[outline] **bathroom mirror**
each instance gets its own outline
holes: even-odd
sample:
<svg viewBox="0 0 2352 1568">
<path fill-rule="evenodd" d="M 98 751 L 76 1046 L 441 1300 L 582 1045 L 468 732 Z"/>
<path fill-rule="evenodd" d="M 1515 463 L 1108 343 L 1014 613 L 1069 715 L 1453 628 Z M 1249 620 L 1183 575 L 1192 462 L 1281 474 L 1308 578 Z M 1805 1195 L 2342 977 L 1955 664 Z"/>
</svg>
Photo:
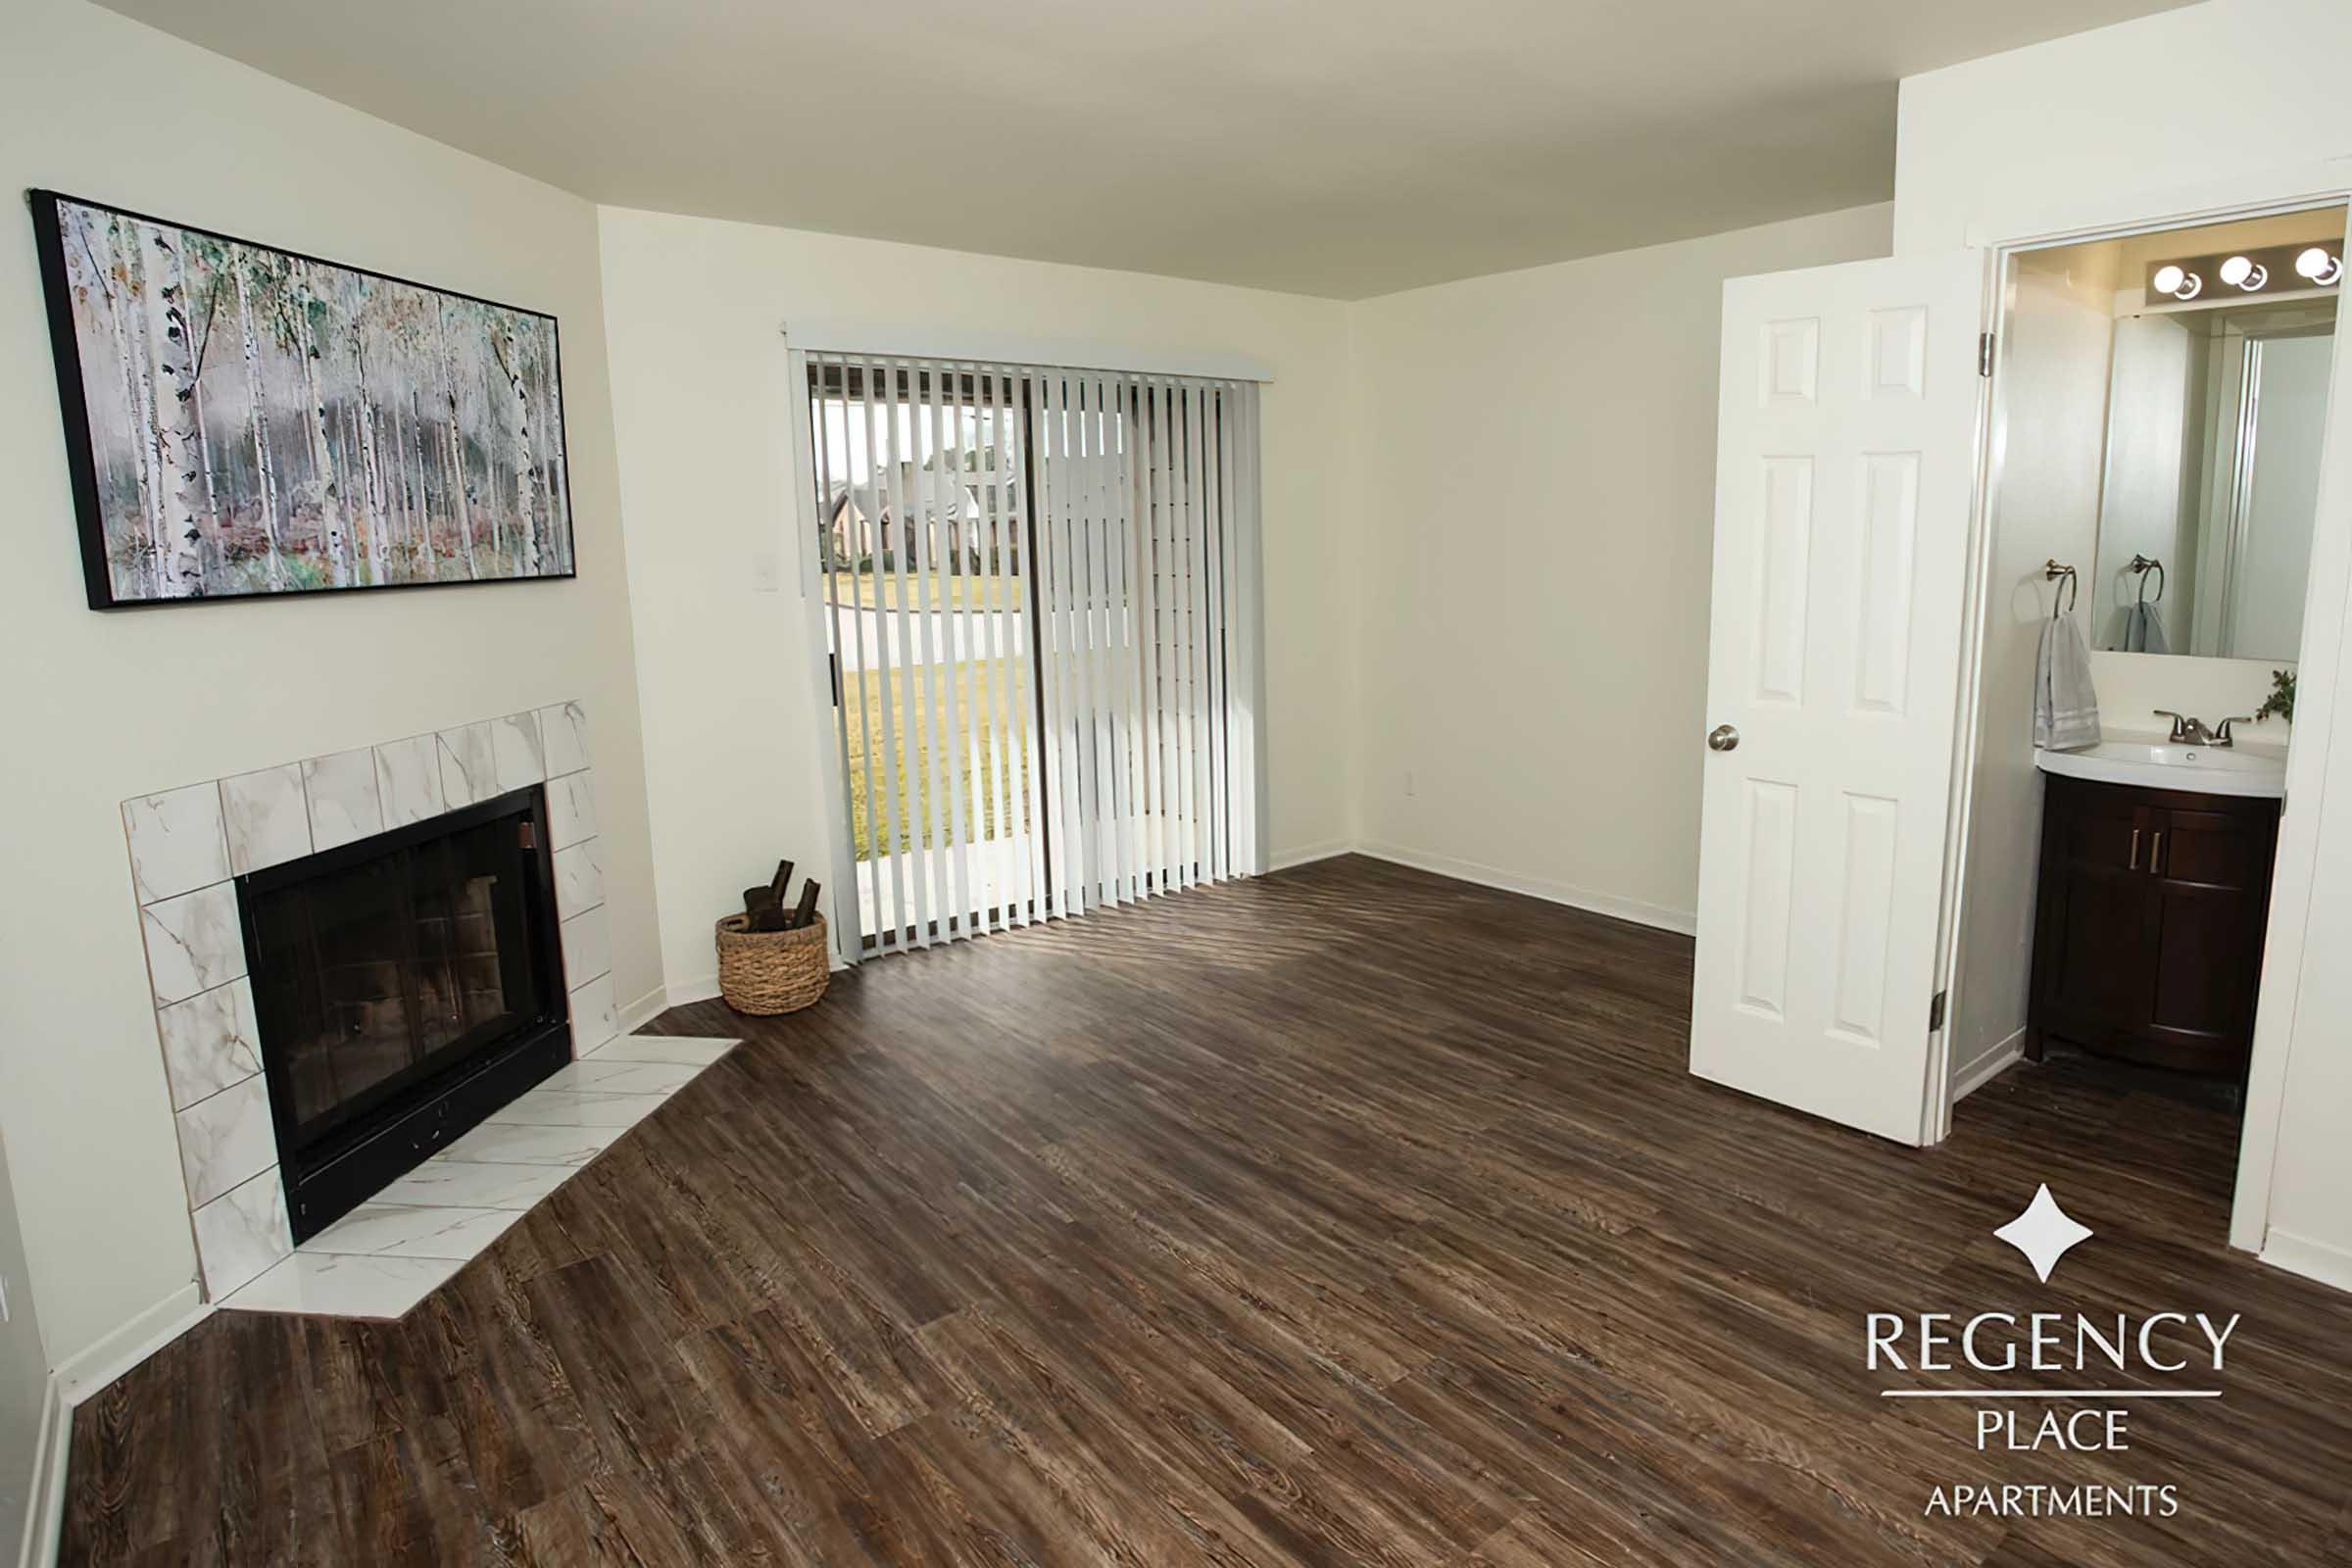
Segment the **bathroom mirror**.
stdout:
<svg viewBox="0 0 2352 1568">
<path fill-rule="evenodd" d="M 2092 646 L 2102 650 L 2290 662 L 2298 656 L 2333 348 L 2337 300 L 2318 290 L 2262 302 L 2180 304 L 2148 290 L 2155 307 L 2122 311 L 2114 323 L 2095 567 L 2084 588 Z"/>
</svg>

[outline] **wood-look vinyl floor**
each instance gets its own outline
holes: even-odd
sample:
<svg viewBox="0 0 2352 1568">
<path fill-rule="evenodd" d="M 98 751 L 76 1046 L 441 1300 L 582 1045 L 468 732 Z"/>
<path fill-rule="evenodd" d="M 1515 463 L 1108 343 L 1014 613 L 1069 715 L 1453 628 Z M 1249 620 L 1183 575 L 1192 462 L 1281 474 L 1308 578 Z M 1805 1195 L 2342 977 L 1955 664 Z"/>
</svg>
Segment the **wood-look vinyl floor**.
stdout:
<svg viewBox="0 0 2352 1568">
<path fill-rule="evenodd" d="M 1683 1064 L 1690 947 L 1682 939 L 1358 858 L 864 966 L 808 1014 L 760 1024 L 709 1004 L 670 1012 L 659 1029 L 750 1038 L 397 1326 L 218 1314 L 80 1409 L 73 1425 L 66 1563 L 672 1563 L 1983 1565 L 2352 1564 L 2352 1299 L 2224 1250 L 2233 1119 L 2078 1061 L 2015 1070 L 1963 1104 L 1945 1148 L 1905 1152 L 1690 1079 Z M 1884 1398 L 1860 1359 L 1866 1311 L 2241 1311 L 2219 1399 L 2135 1406 L 2124 1454 L 1979 1454 L 1965 1401 Z M 1991 1482 L 2177 1486 L 2173 1517 L 2005 1519 L 1926 1514 L 1936 1485 Z M 2096 1235 L 2043 1285 L 1992 1235 L 2044 1181 Z"/>
</svg>

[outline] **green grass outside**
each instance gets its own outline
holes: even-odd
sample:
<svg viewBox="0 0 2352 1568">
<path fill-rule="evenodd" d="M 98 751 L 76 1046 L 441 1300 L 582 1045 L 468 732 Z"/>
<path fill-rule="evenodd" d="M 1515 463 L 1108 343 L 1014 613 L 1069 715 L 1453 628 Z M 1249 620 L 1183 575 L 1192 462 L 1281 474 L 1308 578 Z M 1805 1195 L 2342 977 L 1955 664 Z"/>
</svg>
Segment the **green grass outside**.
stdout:
<svg viewBox="0 0 2352 1568">
<path fill-rule="evenodd" d="M 828 604 L 868 609 L 925 608 L 930 609 L 1019 609 L 1026 605 L 1026 581 L 1017 575 L 928 573 L 920 576 L 910 571 L 903 584 L 895 572 L 838 572 L 828 579 Z"/>
<path fill-rule="evenodd" d="M 981 660 L 890 672 L 889 695 L 899 720 L 891 729 L 898 749 L 896 791 L 882 791 L 890 844 L 878 848 L 883 830 L 870 816 L 867 722 L 877 725 L 873 769 L 884 767 L 879 742 L 888 713 L 884 701 L 884 670 L 866 670 L 850 677 L 843 690 L 850 758 L 850 790 L 857 856 L 860 860 L 935 842 L 929 815 L 937 812 L 937 842 L 953 842 L 948 800 L 930 803 L 930 757 L 944 735 L 956 756 L 965 800 L 973 804 L 967 841 L 989 840 L 1016 828 L 1028 809 L 1029 784 L 1026 760 L 1018 744 L 1022 720 L 1035 721 L 1025 673 L 1015 661 Z M 1017 796 L 1015 817 L 1008 819 L 999 807 L 1004 763 L 999 749 L 1008 758 Z M 950 727 L 946 686 L 954 681 L 954 716 L 961 720 L 960 730 Z M 973 781 L 975 759 L 984 776 Z"/>
</svg>

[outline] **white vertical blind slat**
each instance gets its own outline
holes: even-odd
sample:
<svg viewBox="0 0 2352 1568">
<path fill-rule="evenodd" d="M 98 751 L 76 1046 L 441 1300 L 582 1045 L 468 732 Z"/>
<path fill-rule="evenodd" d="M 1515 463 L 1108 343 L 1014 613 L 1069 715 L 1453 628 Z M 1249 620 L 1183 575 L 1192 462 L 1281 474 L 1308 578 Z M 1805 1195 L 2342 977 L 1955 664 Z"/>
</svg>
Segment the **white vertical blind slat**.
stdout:
<svg viewBox="0 0 2352 1568">
<path fill-rule="evenodd" d="M 1066 443 L 1064 470 L 1069 476 L 1070 505 L 1064 514 L 1068 542 L 1068 603 L 1073 675 L 1073 749 L 1078 761 L 1078 792 L 1073 801 L 1076 830 L 1078 897 L 1081 912 L 1101 902 L 1099 812 L 1096 806 L 1101 773 L 1098 752 L 1095 602 L 1091 587 L 1092 553 L 1089 536 L 1092 512 L 1093 431 L 1089 428 L 1090 393 L 1083 376 L 1072 373 L 1063 379 Z"/>
<path fill-rule="evenodd" d="M 1151 383 L 1151 461 L 1154 501 L 1151 522 L 1152 623 L 1146 635 L 1152 645 L 1152 693 L 1151 697 L 1151 744 L 1152 748 L 1152 814 L 1151 818 L 1151 862 L 1154 895 L 1169 892 L 1169 867 L 1176 865 L 1176 770 L 1170 715 L 1174 711 L 1176 664 L 1171 639 L 1176 633 L 1169 592 L 1169 541 L 1175 536 L 1170 521 L 1176 517 L 1176 444 L 1169 439 L 1169 421 L 1174 415 L 1174 387 L 1154 377 Z"/>
<path fill-rule="evenodd" d="M 949 818 L 955 935 L 968 938 L 974 927 L 975 899 L 968 847 L 973 837 L 974 810 L 962 673 L 973 655 L 969 616 L 950 612 L 960 600 L 965 492 L 960 453 L 959 369 L 953 366 L 934 370 L 931 381 L 932 466 L 935 511 L 932 564 L 941 612 L 932 617 L 943 643 L 937 667 L 944 694 L 944 732 L 939 754 L 943 792 L 943 815 Z"/>
<path fill-rule="evenodd" d="M 1172 561 L 1178 680 L 1174 719 L 1177 735 L 1178 777 L 1177 781 L 1178 826 L 1173 885 L 1182 890 L 1194 881 L 1197 809 L 1193 716 L 1196 703 L 1192 565 L 1198 479 L 1193 441 L 1194 401 L 1188 387 L 1174 388 L 1175 413 L 1173 428 L 1174 460 L 1178 473 L 1175 545 Z"/>
<path fill-rule="evenodd" d="M 1234 813 L 1242 847 L 1241 867 L 1247 875 L 1265 870 L 1267 847 L 1263 835 L 1265 797 L 1259 786 L 1264 712 L 1262 660 L 1262 497 L 1259 392 L 1255 383 L 1241 383 L 1236 390 L 1241 416 L 1236 422 L 1237 446 L 1241 460 L 1237 482 L 1235 556 L 1238 603 L 1236 608 L 1234 734 L 1241 756 L 1235 773 L 1242 786 Z"/>
<path fill-rule="evenodd" d="M 981 594 L 986 605 L 988 693 L 980 709 L 988 742 L 982 756 L 992 804 L 988 809 L 988 900 L 990 930 L 1003 931 L 1013 924 L 1013 893 L 1019 881 L 1011 868 L 1013 850 L 1013 793 L 1011 789 L 1011 707 L 1004 696 L 1012 665 L 1004 656 L 1010 614 L 1004 596 L 1004 465 L 1007 459 L 1004 402 L 998 397 L 999 373 L 985 364 L 974 368 L 974 401 L 978 407 L 978 460 L 987 467 L 981 476 Z"/>
<path fill-rule="evenodd" d="M 1005 377 L 1005 392 L 1014 409 L 1017 449 L 1011 454 L 1012 473 L 1020 478 L 1013 488 L 1013 529 L 1019 564 L 1020 617 L 1015 623 L 1027 654 L 1015 661 L 1010 690 L 1019 770 L 1015 786 L 1015 817 L 1025 846 L 1028 879 L 1020 909 L 1021 924 L 1046 915 L 1045 797 L 1048 781 L 1039 712 L 1042 661 L 1034 540 L 1034 501 L 1026 476 L 1036 466 L 1031 382 L 1024 374 Z"/>
<path fill-rule="evenodd" d="M 1247 863 L 1242 857 L 1237 810 L 1242 794 L 1238 784 L 1239 745 L 1236 699 L 1239 555 L 1237 539 L 1238 465 L 1236 430 L 1239 414 L 1238 389 L 1228 384 L 1220 397 L 1220 627 L 1224 661 L 1219 711 L 1224 735 L 1224 875 L 1231 877 L 1247 874 Z"/>
<path fill-rule="evenodd" d="M 1194 883 L 1207 881 L 1213 817 L 1210 778 L 1208 650 L 1212 640 L 1205 592 L 1210 504 L 1206 426 L 1210 397 L 1205 387 L 1189 387 L 1188 457 L 1194 477 L 1191 541 L 1188 556 L 1188 600 L 1193 627 L 1192 656 L 1193 703 L 1190 715 L 1194 733 L 1194 836 L 1189 870 Z"/>
<path fill-rule="evenodd" d="M 1056 688 L 1047 707 L 1049 725 L 1060 754 L 1052 854 L 1058 913 L 1066 918 L 1085 913 L 1085 769 L 1077 725 L 1084 710 L 1075 654 L 1075 581 L 1070 512 L 1077 498 L 1069 459 L 1071 428 L 1068 407 L 1068 381 L 1057 371 L 1041 375 L 1044 444 L 1040 468 L 1045 478 L 1050 558 L 1047 582 L 1051 597 L 1052 667 Z"/>
<path fill-rule="evenodd" d="M 877 719 L 882 742 L 881 787 L 872 823 L 877 884 L 887 880 L 890 890 L 890 922 L 886 928 L 901 948 L 912 938 L 906 859 L 899 849 L 906 832 L 904 798 L 897 782 L 905 777 L 899 759 L 903 684 L 896 665 L 903 635 L 895 636 L 889 613 L 896 595 L 889 590 L 889 526 L 896 523 L 890 516 L 886 465 L 896 446 L 895 433 L 884 428 L 893 408 L 883 362 L 869 359 L 860 366 L 866 408 L 868 471 L 864 506 L 871 568 L 868 574 L 875 602 L 871 616 L 877 690 Z"/>
<path fill-rule="evenodd" d="M 1205 388 L 1203 437 L 1205 514 L 1203 564 L 1206 692 L 1204 710 L 1208 742 L 1208 809 L 1202 875 L 1213 882 L 1230 877 L 1228 846 L 1227 740 L 1225 718 L 1227 712 L 1223 573 L 1229 556 L 1222 543 L 1229 494 L 1222 443 L 1225 412 L 1222 387 Z"/>
<path fill-rule="evenodd" d="M 1112 619 L 1116 672 L 1118 749 L 1116 762 L 1118 828 L 1123 895 L 1131 901 L 1144 898 L 1139 827 L 1140 794 L 1137 718 L 1140 708 L 1139 654 L 1135 614 L 1137 596 L 1134 561 L 1138 429 L 1134 414 L 1134 378 L 1121 375 L 1110 382 L 1111 408 L 1119 429 L 1114 486 L 1116 502 L 1112 518 L 1110 558 L 1113 567 Z"/>
<path fill-rule="evenodd" d="M 1066 434 L 1061 473 L 1066 476 L 1068 503 L 1063 513 L 1068 537 L 1069 619 L 1073 679 L 1070 720 L 1073 750 L 1078 760 L 1079 794 L 1073 803 L 1083 884 L 1080 895 L 1084 907 L 1101 902 L 1098 791 L 1099 781 L 1095 663 L 1097 643 L 1092 622 L 1096 607 L 1091 581 L 1092 564 L 1089 535 L 1094 503 L 1092 481 L 1093 439 L 1089 426 L 1088 389 L 1083 377 L 1071 373 L 1061 381 L 1065 400 L 1060 427 Z"/>
<path fill-rule="evenodd" d="M 1000 848 L 1003 796 L 996 783 L 1001 750 L 997 725 L 997 693 L 1004 666 L 997 643 L 1001 633 L 993 569 L 996 504 L 993 460 L 993 383 L 986 367 L 974 365 L 967 378 L 970 467 L 967 482 L 968 532 L 961 566 L 968 607 L 965 622 L 971 677 L 964 694 L 968 705 L 970 806 L 973 815 L 973 879 L 978 907 L 976 930 L 1001 931 L 1005 921 Z"/>
<path fill-rule="evenodd" d="M 930 945 L 934 928 L 933 904 L 926 840 L 929 832 L 922 633 L 913 562 L 916 552 L 912 540 L 918 509 L 906 466 L 913 424 L 909 407 L 915 399 L 915 370 L 897 362 L 884 362 L 886 442 L 882 469 L 899 637 L 890 652 L 899 685 L 898 707 L 884 718 L 899 734 L 903 770 L 894 775 L 902 789 L 905 846 L 899 853 L 911 891 L 912 944 L 919 949 Z"/>
<path fill-rule="evenodd" d="M 1136 760 L 1136 884 L 1139 898 L 1159 891 L 1158 859 L 1157 655 L 1159 594 L 1156 587 L 1154 543 L 1159 502 L 1159 477 L 1152 430 L 1156 416 L 1155 390 L 1149 377 L 1137 377 L 1132 388 L 1131 422 L 1136 502 L 1131 527 L 1132 638 L 1135 649 L 1137 708 L 1133 719 Z"/>
<path fill-rule="evenodd" d="M 954 940 L 956 900 L 952 885 L 953 804 L 948 783 L 953 764 L 946 722 L 946 681 L 950 652 L 945 618 L 939 612 L 946 588 L 940 556 L 944 534 L 936 444 L 938 368 L 914 369 L 909 399 L 908 484 L 914 494 L 919 529 L 909 558 L 916 577 L 916 605 L 926 703 L 923 724 L 926 797 L 924 818 L 932 850 L 921 858 L 933 888 L 934 940 Z"/>
<path fill-rule="evenodd" d="M 1117 749 L 1115 670 L 1117 666 L 1109 554 L 1114 542 L 1114 426 L 1107 404 L 1107 383 L 1099 375 L 1086 378 L 1088 435 L 1093 449 L 1088 463 L 1089 661 L 1094 679 L 1093 702 L 1096 767 L 1095 810 L 1096 877 L 1099 899 L 1114 906 L 1123 903 Z"/>
</svg>

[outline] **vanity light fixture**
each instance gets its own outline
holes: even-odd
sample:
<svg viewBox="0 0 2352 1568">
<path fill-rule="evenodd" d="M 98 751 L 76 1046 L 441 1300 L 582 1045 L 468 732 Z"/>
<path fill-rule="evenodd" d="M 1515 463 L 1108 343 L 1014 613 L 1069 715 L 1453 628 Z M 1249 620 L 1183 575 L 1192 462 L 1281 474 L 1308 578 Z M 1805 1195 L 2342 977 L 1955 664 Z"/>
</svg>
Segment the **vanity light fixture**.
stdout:
<svg viewBox="0 0 2352 1568">
<path fill-rule="evenodd" d="M 2331 289 L 2345 278 L 2343 246 L 2326 241 L 2308 243 L 2249 248 L 2243 250 L 2148 262 L 2144 275 L 2144 297 L 2148 308 L 2162 311 L 2192 304 L 2201 309 L 2232 304 L 2246 295 L 2264 298 Z"/>
<path fill-rule="evenodd" d="M 2340 281 L 2344 272 L 2343 261 L 2339 256 L 2331 255 L 2325 247 L 2313 246 L 2300 252 L 2295 261 L 2295 272 L 2309 282 L 2321 286 L 2332 285 Z"/>
<path fill-rule="evenodd" d="M 2269 280 L 2268 270 L 2245 255 L 2232 255 L 2223 262 L 2219 270 L 2220 279 L 2224 284 L 2248 292 L 2256 292 L 2263 288 Z"/>
</svg>

